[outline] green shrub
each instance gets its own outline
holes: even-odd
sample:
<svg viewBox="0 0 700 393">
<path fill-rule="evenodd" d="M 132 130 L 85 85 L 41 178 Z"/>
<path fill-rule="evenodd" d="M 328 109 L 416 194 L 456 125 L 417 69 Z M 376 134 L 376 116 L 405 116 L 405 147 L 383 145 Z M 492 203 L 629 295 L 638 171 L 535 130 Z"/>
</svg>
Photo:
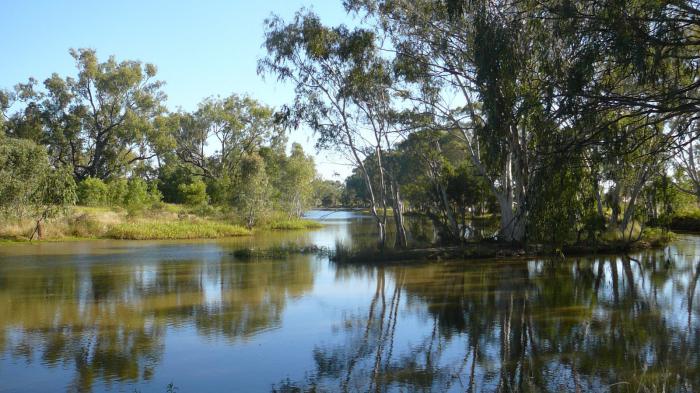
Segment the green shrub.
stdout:
<svg viewBox="0 0 700 393">
<path fill-rule="evenodd" d="M 199 205 L 193 206 L 186 210 L 191 214 L 201 217 L 206 217 L 219 216 L 219 210 L 214 206 L 205 203 Z M 229 221 L 237 221 L 235 218 Z"/>
<path fill-rule="evenodd" d="M 191 183 L 193 180 L 189 170 L 184 166 L 170 162 L 166 162 L 165 164 L 159 167 L 158 184 L 158 190 L 162 193 L 164 201 L 168 203 L 175 203 L 179 204 L 183 203 L 182 195 L 179 189 L 179 185 Z"/>
<path fill-rule="evenodd" d="M 80 205 L 87 206 L 103 206 L 107 204 L 109 199 L 108 187 L 101 179 L 89 177 L 78 184 L 78 201 Z"/>
<path fill-rule="evenodd" d="M 682 210 L 678 212 L 671 218 L 670 223 L 670 228 L 675 230 L 688 231 L 700 231 L 700 209 L 694 207 L 690 207 Z"/>
<path fill-rule="evenodd" d="M 675 234 L 672 232 L 664 230 L 660 228 L 654 228 L 648 227 L 643 230 L 642 235 L 642 240 L 648 242 L 652 246 L 661 246 L 665 245 L 669 243 L 675 239 Z"/>
<path fill-rule="evenodd" d="M 126 179 L 120 178 L 118 179 L 114 179 L 108 182 L 107 185 L 108 204 L 115 206 L 124 206 L 127 193 L 128 193 L 128 183 Z"/>
<path fill-rule="evenodd" d="M 40 238 L 42 234 L 42 225 L 38 223 L 56 214 L 66 207 L 76 202 L 76 185 L 70 169 L 66 167 L 53 168 L 49 163 L 45 148 L 27 140 L 8 138 L 0 142 L 0 212 L 7 216 L 20 217 L 31 216 L 38 220 L 35 228 Z"/>
<path fill-rule="evenodd" d="M 154 206 L 155 207 L 161 207 L 164 205 L 163 202 L 163 196 L 161 192 L 158 188 L 157 186 L 157 182 L 151 182 L 148 186 L 148 190 L 150 202 L 150 204 Z"/>
<path fill-rule="evenodd" d="M 206 190 L 206 184 L 199 179 L 198 179 L 189 184 L 181 184 L 177 187 L 182 200 L 186 205 L 193 206 L 197 206 L 206 204 L 208 200 L 208 196 Z"/>
<path fill-rule="evenodd" d="M 137 178 L 128 179 L 126 190 L 123 201 L 123 206 L 126 207 L 129 213 L 133 214 L 141 211 L 148 207 L 152 206 L 161 200 L 162 196 L 156 186 L 149 186 L 143 179 Z"/>
<path fill-rule="evenodd" d="M 148 184 L 140 178 L 131 178 L 127 183 L 127 192 L 124 199 L 124 206 L 128 208 L 133 207 L 142 207 L 150 201 L 150 197 L 148 188 Z"/>
</svg>

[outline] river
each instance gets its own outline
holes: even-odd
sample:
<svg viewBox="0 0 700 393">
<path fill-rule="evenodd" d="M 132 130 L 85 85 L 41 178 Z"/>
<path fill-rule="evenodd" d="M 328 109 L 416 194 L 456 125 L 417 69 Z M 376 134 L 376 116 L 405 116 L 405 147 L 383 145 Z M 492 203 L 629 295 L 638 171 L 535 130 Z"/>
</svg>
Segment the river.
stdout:
<svg viewBox="0 0 700 393">
<path fill-rule="evenodd" d="M 309 216 L 323 219 L 326 227 L 313 231 L 268 233 L 254 237 L 215 241 L 158 242 L 102 241 L 0 245 L 0 392 L 205 392 L 386 391 L 485 392 L 506 391 L 696 391 L 700 390 L 700 289 L 695 290 L 700 272 L 700 236 L 682 235 L 667 248 L 626 255 L 587 257 L 558 260 L 449 261 L 384 267 L 338 266 L 322 256 L 298 255 L 283 259 L 236 260 L 232 252 L 243 247 L 267 247 L 287 243 L 334 247 L 337 241 L 349 245 L 372 241 L 373 221 L 350 212 L 311 212 Z"/>
</svg>

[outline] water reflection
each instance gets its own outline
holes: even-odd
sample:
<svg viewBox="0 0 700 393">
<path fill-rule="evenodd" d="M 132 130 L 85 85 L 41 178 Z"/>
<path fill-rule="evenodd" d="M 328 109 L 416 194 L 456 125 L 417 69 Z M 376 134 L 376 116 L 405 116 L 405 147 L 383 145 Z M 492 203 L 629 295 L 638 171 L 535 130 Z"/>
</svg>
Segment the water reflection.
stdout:
<svg viewBox="0 0 700 393">
<path fill-rule="evenodd" d="M 224 337 L 230 342 L 251 337 L 260 331 L 278 326 L 285 303 L 311 289 L 313 281 L 312 265 L 292 259 L 283 261 L 234 262 L 223 257 L 215 264 L 203 264 L 197 261 L 165 261 L 144 267 L 124 264 L 103 264 L 83 267 L 65 266 L 56 268 L 44 267 L 25 269 L 19 273 L 0 269 L 0 314 L 3 326 L 2 349 L 14 358 L 22 358 L 29 362 L 38 357 L 43 366 L 52 367 L 70 364 L 75 374 L 70 388 L 79 391 L 90 391 L 95 379 L 125 381 L 148 380 L 163 356 L 165 327 L 191 324 L 199 334 L 208 337 Z"/>
<path fill-rule="evenodd" d="M 350 315 L 344 320 L 343 343 L 314 348 L 315 371 L 303 381 L 284 380 L 275 385 L 274 391 L 466 391 L 510 392 L 557 391 L 697 391 L 700 386 L 700 327 L 697 322 L 698 313 L 696 288 L 700 269 L 697 239 L 684 239 L 667 250 L 620 257 L 580 258 L 563 263 L 550 261 L 465 263 L 459 262 L 377 270 L 376 289 L 367 306 L 367 315 Z"/>
<path fill-rule="evenodd" d="M 700 288 L 700 238 L 684 237 L 667 249 L 636 254 L 553 261 L 460 261 L 379 268 L 337 266 L 324 259 L 307 255 L 278 260 L 236 260 L 231 252 L 238 248 L 291 242 L 332 246 L 336 241 L 361 242 L 371 238 L 372 221 L 343 216 L 328 220 L 322 231 L 270 234 L 264 237 L 216 242 L 96 242 L 11 246 L 0 248 L 0 392 L 93 391 L 164 392 L 166 384 L 173 381 L 181 392 L 258 391 L 398 392 L 407 391 L 516 392 L 542 391 L 689 392 L 700 390 Z"/>
</svg>

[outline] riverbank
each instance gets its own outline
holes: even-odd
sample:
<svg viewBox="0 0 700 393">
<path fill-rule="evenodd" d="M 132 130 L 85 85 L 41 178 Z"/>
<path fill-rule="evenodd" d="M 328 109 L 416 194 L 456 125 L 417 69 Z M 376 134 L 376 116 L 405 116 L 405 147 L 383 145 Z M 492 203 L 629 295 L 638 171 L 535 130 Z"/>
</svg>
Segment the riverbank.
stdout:
<svg viewBox="0 0 700 393">
<path fill-rule="evenodd" d="M 35 233 L 36 221 L 28 218 L 24 219 L 8 220 L 0 224 L 0 241 L 12 242 L 37 241 L 62 241 L 100 239 L 131 240 L 160 240 L 211 239 L 244 236 L 249 236 L 258 231 L 298 230 L 320 229 L 323 225 L 315 221 L 303 219 L 291 219 L 278 214 L 271 214 L 251 229 L 246 228 L 234 215 L 211 209 L 205 212 L 199 212 L 180 205 L 164 204 L 160 208 L 146 210 L 139 212 L 131 212 L 118 208 L 76 206 L 57 217 L 42 221 L 40 237 Z"/>
<path fill-rule="evenodd" d="M 672 218 L 669 226 L 673 230 L 679 231 L 696 232 L 700 232 L 700 210 L 692 210 L 694 211 L 683 212 L 676 215 Z"/>
</svg>

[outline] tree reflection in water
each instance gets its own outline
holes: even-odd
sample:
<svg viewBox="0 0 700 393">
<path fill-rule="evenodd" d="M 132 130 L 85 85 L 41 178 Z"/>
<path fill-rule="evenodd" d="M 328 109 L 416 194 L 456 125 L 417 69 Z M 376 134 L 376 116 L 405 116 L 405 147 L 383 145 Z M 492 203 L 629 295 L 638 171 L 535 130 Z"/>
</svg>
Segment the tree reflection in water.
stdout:
<svg viewBox="0 0 700 393">
<path fill-rule="evenodd" d="M 283 380 L 274 386 L 272 391 L 289 392 L 314 391 L 373 392 L 396 391 L 538 392 L 581 391 L 644 392 L 669 391 L 692 392 L 700 389 L 700 333 L 696 287 L 700 272 L 696 243 L 682 242 L 663 251 L 649 251 L 636 256 L 579 258 L 568 261 L 456 262 L 369 270 L 365 268 L 343 267 L 346 275 L 367 274 L 376 275 L 376 291 L 369 301 L 367 314 L 349 316 L 343 322 L 345 340 L 339 344 L 318 346 L 314 349 L 315 371 L 302 381 Z M 416 337 L 415 322 L 410 316 L 420 315 L 431 329 L 423 329 Z"/>
<path fill-rule="evenodd" d="M 216 263 L 204 264 L 199 261 L 162 261 L 154 265 L 134 267 L 128 264 L 92 264 L 88 266 L 33 267 L 20 274 L 0 271 L 0 277 L 13 277 L 0 279 L 0 353 L 10 353 L 13 358 L 23 358 L 29 363 L 38 357 L 45 367 L 70 367 L 75 370 L 70 391 L 91 391 L 96 381 L 104 381 L 107 385 L 119 381 L 149 381 L 162 357 L 167 328 L 193 326 L 202 336 L 223 337 L 229 340 L 246 339 L 257 332 L 279 325 L 280 316 L 287 300 L 301 295 L 312 287 L 313 273 L 307 260 L 301 263 L 297 260 L 237 263 L 223 259 Z"/>
<path fill-rule="evenodd" d="M 0 373 L 0 378 L 21 385 L 22 379 L 7 372 L 17 362 L 27 362 L 27 368 L 59 370 L 47 379 L 70 379 L 69 391 L 150 389 L 163 392 L 163 374 L 178 376 L 173 382 L 185 391 L 216 391 L 227 382 L 253 391 L 272 387 L 274 391 L 383 392 L 394 391 L 515 392 L 602 391 L 625 392 L 691 392 L 700 389 L 700 334 L 699 313 L 700 241 L 691 236 L 662 251 L 651 251 L 628 256 L 577 258 L 561 261 L 452 261 L 380 268 L 336 265 L 307 255 L 278 260 L 237 261 L 219 245 L 186 248 L 166 246 L 154 255 L 141 248 L 128 258 L 108 250 L 108 256 L 77 257 L 73 254 L 0 263 Z M 179 366 L 202 368 L 184 372 L 169 362 L 183 352 L 181 345 L 200 356 Z M 264 383 L 252 384 L 256 367 L 275 368 L 263 370 Z M 186 346 L 192 335 L 205 339 Z"/>
</svg>

